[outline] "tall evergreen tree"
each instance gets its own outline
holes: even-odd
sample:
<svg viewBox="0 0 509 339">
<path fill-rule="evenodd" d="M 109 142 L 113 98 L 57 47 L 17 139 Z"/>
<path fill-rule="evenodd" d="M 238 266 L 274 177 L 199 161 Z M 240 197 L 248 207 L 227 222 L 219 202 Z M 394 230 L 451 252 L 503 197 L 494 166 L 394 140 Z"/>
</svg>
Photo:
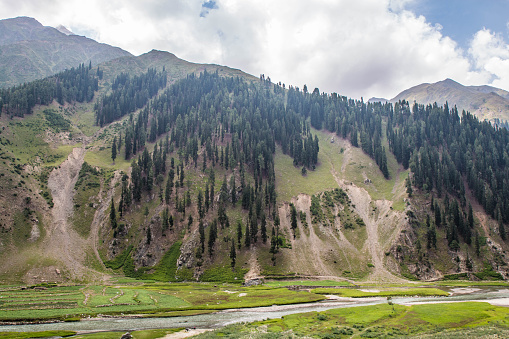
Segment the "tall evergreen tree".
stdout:
<svg viewBox="0 0 509 339">
<path fill-rule="evenodd" d="M 117 149 L 116 136 L 115 136 L 112 143 L 111 150 L 111 156 L 113 163 L 114 163 L 117 156 Z"/>
<path fill-rule="evenodd" d="M 110 223 L 112 228 L 115 229 L 117 226 L 117 222 L 115 208 L 113 197 L 111 198 L 110 211 Z"/>
<path fill-rule="evenodd" d="M 233 270 L 234 269 L 236 262 L 236 256 L 235 241 L 232 238 L 230 253 L 231 266 Z"/>
</svg>

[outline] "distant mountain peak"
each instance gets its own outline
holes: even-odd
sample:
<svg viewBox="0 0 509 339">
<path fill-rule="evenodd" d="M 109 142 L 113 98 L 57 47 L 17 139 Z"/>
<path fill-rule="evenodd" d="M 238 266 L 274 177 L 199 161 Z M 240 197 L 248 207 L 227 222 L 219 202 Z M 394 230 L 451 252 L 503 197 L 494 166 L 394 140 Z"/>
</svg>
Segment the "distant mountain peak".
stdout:
<svg viewBox="0 0 509 339">
<path fill-rule="evenodd" d="M 5 19 L 1 21 L 3 21 L 6 23 L 11 23 L 26 24 L 39 26 L 43 26 L 41 23 L 34 18 L 26 16 L 20 16 L 18 17 Z"/>
<path fill-rule="evenodd" d="M 62 25 L 60 25 L 56 27 L 57 30 L 62 33 L 66 35 L 75 35 L 75 34 L 64 26 Z"/>
<path fill-rule="evenodd" d="M 75 35 L 68 29 L 63 26 L 56 28 L 45 26 L 35 19 L 30 17 L 19 17 L 8 19 L 0 20 L 0 88 L 7 87 L 45 77 L 60 72 L 67 68 L 75 67 L 81 64 L 90 62 L 94 65 L 117 58 L 131 55 L 130 53 L 119 48 L 99 43 L 91 39 Z"/>
<path fill-rule="evenodd" d="M 390 101 L 390 100 L 383 98 L 373 97 L 368 100 L 368 103 L 373 103 L 377 102 L 386 103 Z"/>
<path fill-rule="evenodd" d="M 457 106 L 460 113 L 463 110 L 469 111 L 475 115 L 481 120 L 485 119 L 492 120 L 497 118 L 503 120 L 509 120 L 509 115 L 506 108 L 509 107 L 509 92 L 504 90 L 489 86 L 465 86 L 449 78 L 435 83 L 425 83 L 415 86 L 403 91 L 390 101 L 395 102 L 405 100 L 413 103 L 414 101 L 420 104 L 432 104 L 436 102 L 440 106 L 447 102 L 450 107 Z"/>
</svg>

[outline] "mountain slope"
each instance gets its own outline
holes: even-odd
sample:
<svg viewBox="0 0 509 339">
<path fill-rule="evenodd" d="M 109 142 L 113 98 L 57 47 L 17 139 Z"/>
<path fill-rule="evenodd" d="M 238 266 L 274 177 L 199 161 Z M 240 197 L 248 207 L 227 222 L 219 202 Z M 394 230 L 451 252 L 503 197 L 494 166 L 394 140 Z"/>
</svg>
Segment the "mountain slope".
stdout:
<svg viewBox="0 0 509 339">
<path fill-rule="evenodd" d="M 389 104 L 366 103 L 337 96 L 306 94 L 291 87 L 287 90 L 276 84 L 224 66 L 196 64 L 179 59 L 171 53 L 154 50 L 140 56 L 124 56 L 93 67 L 84 66 L 70 72 L 85 73 L 96 86 L 81 102 L 66 94 L 59 101 L 50 86 L 60 81 L 36 81 L 50 93 L 50 99 L 21 115 L 8 115 L 8 109 L 27 92 L 6 99 L 0 121 L 0 281 L 85 281 L 105 279 L 112 274 L 165 281 L 199 280 L 238 282 L 243 278 L 313 276 L 395 283 L 403 278 L 436 279 L 447 274 L 490 276 L 509 275 L 503 221 L 509 220 L 509 204 L 503 154 L 509 138 L 505 131 L 477 121 L 470 115 L 460 120 L 455 111 L 434 107 L 430 115 L 420 107 L 414 116 L 406 103 Z M 478 166 L 473 174 L 490 167 L 492 182 L 470 174 L 467 187 L 464 173 L 455 167 L 459 162 Z M 63 93 L 81 92 L 79 85 L 63 82 Z M 458 135 L 470 135 L 461 149 L 449 146 L 460 140 Z M 462 86 L 453 82 L 443 85 L 451 91 L 460 91 Z M 480 87 L 471 90 L 481 95 L 492 88 Z M 476 141 L 475 129 L 483 129 L 483 137 Z M 465 212 L 471 202 L 472 213 Z"/>
<path fill-rule="evenodd" d="M 75 67 L 82 63 L 98 64 L 119 57 L 132 55 L 130 53 L 119 48 L 99 43 L 91 39 L 81 36 L 65 34 L 52 27 L 45 27 L 33 18 L 21 17 L 0 21 L 0 87 L 7 87 L 45 77 L 56 73 L 68 68 Z"/>
<path fill-rule="evenodd" d="M 440 106 L 448 102 L 449 107 L 457 106 L 459 111 L 465 110 L 470 112 L 482 120 L 486 119 L 489 120 L 497 119 L 504 120 L 509 120 L 509 92 L 489 86 L 464 86 L 450 79 L 448 79 L 432 84 L 426 83 L 415 86 L 402 92 L 390 101 L 393 103 L 402 100 L 410 101 L 411 105 L 414 101 L 424 105 L 436 103 Z"/>
</svg>

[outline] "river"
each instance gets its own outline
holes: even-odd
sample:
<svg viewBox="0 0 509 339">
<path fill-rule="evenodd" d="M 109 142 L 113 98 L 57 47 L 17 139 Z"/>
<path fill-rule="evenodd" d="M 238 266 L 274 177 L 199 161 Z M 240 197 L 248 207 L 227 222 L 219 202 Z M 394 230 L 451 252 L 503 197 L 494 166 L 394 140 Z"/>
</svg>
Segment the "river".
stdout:
<svg viewBox="0 0 509 339">
<path fill-rule="evenodd" d="M 225 310 L 214 313 L 191 316 L 186 316 L 159 318 L 99 318 L 84 319 L 78 322 L 62 322 L 41 324 L 11 325 L 0 326 L 0 332 L 24 332 L 58 330 L 71 330 L 80 333 L 107 331 L 130 331 L 146 329 L 169 328 L 219 328 L 233 323 L 257 321 L 267 319 L 279 318 L 291 314 L 318 311 L 324 311 L 330 309 L 373 305 L 387 302 L 387 298 L 378 298 L 340 298 L 319 302 L 303 304 L 237 309 Z M 392 297 L 393 304 L 412 305 L 422 303 L 479 301 L 489 302 L 495 305 L 509 306 L 509 289 L 482 287 L 484 288 L 455 288 L 448 290 L 452 295 L 445 297 Z"/>
</svg>

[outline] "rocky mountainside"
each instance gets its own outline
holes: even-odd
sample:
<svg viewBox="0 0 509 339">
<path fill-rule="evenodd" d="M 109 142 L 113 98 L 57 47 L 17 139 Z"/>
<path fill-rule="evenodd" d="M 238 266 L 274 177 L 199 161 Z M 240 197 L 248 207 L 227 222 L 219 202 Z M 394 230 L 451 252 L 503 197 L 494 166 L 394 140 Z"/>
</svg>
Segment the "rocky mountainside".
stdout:
<svg viewBox="0 0 509 339">
<path fill-rule="evenodd" d="M 15 89 L 0 89 L 0 281 L 34 283 L 46 281 L 97 281 L 116 275 L 163 281 L 201 280 L 237 282 L 244 279 L 320 276 L 376 282 L 396 282 L 406 279 L 439 279 L 443 277 L 474 279 L 501 279 L 509 276 L 505 227 L 509 218 L 507 156 L 509 137 L 506 130 L 497 130 L 467 114 L 460 120 L 455 110 L 436 107 L 414 111 L 408 102 L 387 103 L 365 102 L 340 97 L 306 93 L 224 66 L 189 63 L 168 52 L 154 50 L 138 57 L 128 55 L 98 64 L 85 65 Z M 10 42 L 32 36 L 26 29 L 13 30 Z M 470 89 L 480 95 L 492 89 L 484 86 Z M 62 33 L 51 30 L 40 32 L 48 38 Z M 459 90 L 462 86 L 449 81 L 443 86 Z M 481 130 L 484 137 L 477 139 L 476 131 Z"/>
<path fill-rule="evenodd" d="M 451 79 L 447 79 L 433 84 L 426 83 L 415 86 L 404 91 L 399 94 L 390 101 L 393 103 L 402 100 L 410 101 L 411 105 L 414 101 L 424 105 L 436 103 L 441 106 L 447 102 L 450 107 L 457 106 L 459 111 L 465 110 L 470 112 L 482 120 L 486 119 L 491 120 L 498 119 L 502 121 L 509 121 L 509 92 L 504 90 L 489 86 L 465 86 Z"/>
<path fill-rule="evenodd" d="M 0 20 L 0 87 L 8 87 L 48 76 L 72 67 L 76 67 L 82 63 L 90 63 L 97 64 L 123 56 L 130 56 L 130 53 L 119 48 L 97 42 L 91 39 L 81 36 L 63 33 L 53 27 L 45 27 L 33 18 L 23 17 Z"/>
</svg>

